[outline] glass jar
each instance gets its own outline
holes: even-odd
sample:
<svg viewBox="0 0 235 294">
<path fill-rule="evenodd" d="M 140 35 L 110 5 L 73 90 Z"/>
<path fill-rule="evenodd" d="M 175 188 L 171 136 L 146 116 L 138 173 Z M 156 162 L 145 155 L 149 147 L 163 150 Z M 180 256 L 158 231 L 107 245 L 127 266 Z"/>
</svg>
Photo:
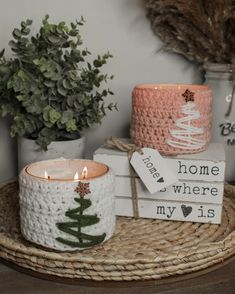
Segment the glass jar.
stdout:
<svg viewBox="0 0 235 294">
<path fill-rule="evenodd" d="M 232 78 L 232 68 L 231 64 L 224 64 L 208 63 L 204 66 L 205 72 L 205 84 L 209 85 L 212 90 L 213 94 L 212 113 L 212 142 L 219 142 L 224 144 L 226 157 L 226 173 L 225 177 L 226 181 L 235 181 L 235 110 L 234 99 L 233 90 L 234 84 Z"/>
</svg>

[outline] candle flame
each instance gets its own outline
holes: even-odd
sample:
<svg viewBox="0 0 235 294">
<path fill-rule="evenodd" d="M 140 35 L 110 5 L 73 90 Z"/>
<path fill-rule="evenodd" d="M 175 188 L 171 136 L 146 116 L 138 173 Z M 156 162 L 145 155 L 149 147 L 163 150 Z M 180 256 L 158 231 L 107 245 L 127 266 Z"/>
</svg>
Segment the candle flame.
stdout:
<svg viewBox="0 0 235 294">
<path fill-rule="evenodd" d="M 49 177 L 46 171 L 44 171 L 44 175 L 45 179 L 50 179 L 50 175 Z"/>
<path fill-rule="evenodd" d="M 86 165 L 83 169 L 82 174 L 82 179 L 86 179 L 88 174 L 88 171 Z"/>
<path fill-rule="evenodd" d="M 78 180 L 79 178 L 78 172 L 76 172 L 74 176 L 74 180 Z"/>
</svg>

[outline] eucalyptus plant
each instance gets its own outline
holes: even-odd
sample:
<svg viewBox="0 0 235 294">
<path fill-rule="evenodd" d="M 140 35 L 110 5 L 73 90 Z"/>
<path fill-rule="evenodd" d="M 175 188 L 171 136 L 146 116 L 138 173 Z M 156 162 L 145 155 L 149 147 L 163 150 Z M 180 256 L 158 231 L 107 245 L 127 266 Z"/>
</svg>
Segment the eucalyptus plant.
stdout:
<svg viewBox="0 0 235 294">
<path fill-rule="evenodd" d="M 8 60 L 4 55 L 4 49 L 0 54 L 0 113 L 1 117 L 9 116 L 13 118 L 11 128 L 11 136 L 19 135 L 34 139 L 43 150 L 47 150 L 47 146 L 53 141 L 79 138 L 82 129 L 90 128 L 101 121 L 106 114 L 106 110 L 118 109 L 116 104 L 103 102 L 106 97 L 113 94 L 104 84 L 114 77 L 100 72 L 103 66 L 112 55 L 108 52 L 97 56 L 93 61 L 88 49 L 82 47 L 82 41 L 79 29 L 84 23 L 83 19 L 67 25 L 64 21 L 57 24 L 49 24 L 49 16 L 46 15 L 37 34 L 31 35 L 32 20 L 21 21 L 21 28 L 15 28 L 12 34 L 14 39 L 8 42 L 14 56 Z"/>
</svg>

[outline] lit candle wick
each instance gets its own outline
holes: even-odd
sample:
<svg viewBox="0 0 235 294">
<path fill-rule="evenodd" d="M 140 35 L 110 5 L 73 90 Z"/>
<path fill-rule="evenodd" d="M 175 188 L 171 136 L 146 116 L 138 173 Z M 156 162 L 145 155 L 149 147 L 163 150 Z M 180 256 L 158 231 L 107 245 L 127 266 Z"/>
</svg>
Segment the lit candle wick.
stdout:
<svg viewBox="0 0 235 294">
<path fill-rule="evenodd" d="M 87 177 L 88 171 L 86 166 L 85 166 L 82 172 L 82 179 L 86 179 Z"/>
<path fill-rule="evenodd" d="M 44 175 L 45 179 L 46 179 L 50 180 L 50 176 L 48 175 L 46 171 L 44 171 Z"/>
<path fill-rule="evenodd" d="M 76 172 L 74 176 L 74 180 L 78 180 L 79 178 L 78 172 Z"/>
</svg>

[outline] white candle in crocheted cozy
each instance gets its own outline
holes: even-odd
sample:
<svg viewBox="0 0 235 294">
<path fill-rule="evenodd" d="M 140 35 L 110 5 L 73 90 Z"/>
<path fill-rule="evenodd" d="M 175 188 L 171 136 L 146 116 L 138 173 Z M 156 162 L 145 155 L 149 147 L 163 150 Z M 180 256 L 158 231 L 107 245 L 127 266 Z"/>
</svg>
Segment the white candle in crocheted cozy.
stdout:
<svg viewBox="0 0 235 294">
<path fill-rule="evenodd" d="M 56 159 L 33 163 L 27 166 L 22 170 L 19 178 L 20 192 L 20 208 L 21 230 L 22 234 L 27 240 L 46 247 L 62 251 L 67 251 L 80 250 L 97 245 L 110 238 L 114 232 L 115 226 L 114 191 L 114 175 L 111 169 L 105 165 L 91 160 L 69 159 Z"/>
</svg>

